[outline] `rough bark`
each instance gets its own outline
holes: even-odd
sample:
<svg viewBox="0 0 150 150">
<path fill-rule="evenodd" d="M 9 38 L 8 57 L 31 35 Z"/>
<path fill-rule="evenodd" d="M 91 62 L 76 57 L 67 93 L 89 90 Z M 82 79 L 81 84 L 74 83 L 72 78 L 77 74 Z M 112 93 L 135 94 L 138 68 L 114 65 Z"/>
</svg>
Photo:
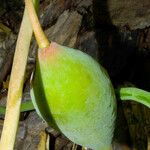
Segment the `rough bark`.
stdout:
<svg viewBox="0 0 150 150">
<path fill-rule="evenodd" d="M 150 4 L 149 0 L 140 1 L 140 0 L 127 1 L 119 0 L 93 0 L 93 6 L 92 4 L 92 0 L 54 0 L 56 1 L 51 1 L 49 5 L 45 7 L 41 3 L 41 22 L 49 39 L 51 40 L 67 46 L 77 48 L 87 53 L 104 65 L 108 72 L 115 87 L 116 88 L 121 85 L 126 86 L 130 86 L 132 82 L 136 86 L 150 91 L 150 73 L 149 69 L 150 65 L 150 28 L 146 28 L 145 27 L 150 25 L 150 18 L 149 11 Z M 129 102 L 119 103 L 118 104 L 118 116 L 113 144 L 114 150 L 122 149 L 123 150 L 135 148 L 139 150 L 146 150 L 149 143 L 150 123 L 150 109 L 136 103 Z M 16 150 L 23 149 L 36 149 L 39 141 L 39 132 L 46 128 L 46 124 L 44 123 L 32 112 L 27 118 L 26 120 L 21 123 L 16 144 Z M 13 54 L 13 49 L 14 41 L 11 45 L 7 43 L 8 39 L 6 41 L 0 43 L 5 43 L 6 47 L 0 46 L 0 81 L 2 82 L 7 76 L 10 71 Z M 51 142 L 53 148 L 60 149 L 71 149 L 73 144 L 66 138 L 50 128 L 45 131 L 50 134 L 53 140 Z M 32 69 L 33 71 L 37 49 L 37 44 L 33 39 L 29 60 L 29 64 L 27 68 L 27 79 L 29 79 Z M 138 28 L 144 28 L 146 29 L 134 30 Z M 29 82 L 27 82 L 25 86 L 29 86 Z M 27 91 L 29 95 L 29 87 Z M 8 55 L 11 54 L 11 59 Z M 14 29 L 16 27 L 12 24 Z M 22 120 L 24 120 L 25 113 Z M 82 149 L 79 146 L 78 149 Z M 7 47 L 8 45 L 12 46 Z"/>
</svg>

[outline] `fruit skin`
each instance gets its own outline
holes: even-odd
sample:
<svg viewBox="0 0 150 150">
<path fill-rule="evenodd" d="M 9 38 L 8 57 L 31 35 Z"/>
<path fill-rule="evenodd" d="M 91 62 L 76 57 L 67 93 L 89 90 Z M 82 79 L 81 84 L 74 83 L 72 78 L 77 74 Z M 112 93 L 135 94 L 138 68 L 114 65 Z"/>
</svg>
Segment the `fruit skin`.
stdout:
<svg viewBox="0 0 150 150">
<path fill-rule="evenodd" d="M 113 135 L 115 121 L 116 115 L 116 104 L 114 90 L 112 86 L 111 82 L 106 72 L 103 67 L 99 65 L 96 61 L 86 54 L 80 51 L 65 47 L 52 42 L 49 48 L 46 48 L 38 52 L 36 68 L 33 80 L 32 81 L 31 95 L 33 103 L 38 113 L 49 125 L 58 130 L 59 130 L 72 141 L 80 145 L 97 150 L 108 150 L 110 147 Z"/>
</svg>

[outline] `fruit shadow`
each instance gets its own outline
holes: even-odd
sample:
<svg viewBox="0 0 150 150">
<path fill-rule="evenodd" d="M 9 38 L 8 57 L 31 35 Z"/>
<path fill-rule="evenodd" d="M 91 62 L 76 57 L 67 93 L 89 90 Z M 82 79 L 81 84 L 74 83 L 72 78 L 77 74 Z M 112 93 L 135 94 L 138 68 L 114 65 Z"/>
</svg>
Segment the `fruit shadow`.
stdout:
<svg viewBox="0 0 150 150">
<path fill-rule="evenodd" d="M 105 67 L 109 74 L 113 83 L 113 85 L 117 85 L 125 81 L 125 80 L 130 81 L 133 76 L 133 71 L 135 67 L 137 67 L 135 62 L 137 61 L 137 42 L 138 32 L 136 31 L 131 31 L 129 26 L 127 25 L 124 26 L 119 28 L 115 26 L 112 22 L 112 17 L 114 16 L 110 16 L 110 11 L 108 7 L 108 0 L 93 0 L 93 9 L 95 25 L 94 29 L 95 29 L 96 34 L 96 38 L 98 42 L 99 48 L 99 62 Z"/>
</svg>

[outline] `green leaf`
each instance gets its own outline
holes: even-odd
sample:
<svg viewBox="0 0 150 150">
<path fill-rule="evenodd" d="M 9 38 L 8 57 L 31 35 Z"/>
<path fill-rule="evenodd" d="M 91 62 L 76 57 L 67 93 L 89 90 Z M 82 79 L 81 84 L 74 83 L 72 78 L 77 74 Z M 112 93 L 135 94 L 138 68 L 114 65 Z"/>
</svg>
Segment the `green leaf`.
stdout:
<svg viewBox="0 0 150 150">
<path fill-rule="evenodd" d="M 148 92 L 144 90 L 132 87 L 128 87 L 126 88 L 121 88 L 117 90 L 116 89 L 116 93 L 121 100 L 124 101 L 128 100 L 135 101 L 144 105 L 150 108 L 150 92 Z"/>
</svg>

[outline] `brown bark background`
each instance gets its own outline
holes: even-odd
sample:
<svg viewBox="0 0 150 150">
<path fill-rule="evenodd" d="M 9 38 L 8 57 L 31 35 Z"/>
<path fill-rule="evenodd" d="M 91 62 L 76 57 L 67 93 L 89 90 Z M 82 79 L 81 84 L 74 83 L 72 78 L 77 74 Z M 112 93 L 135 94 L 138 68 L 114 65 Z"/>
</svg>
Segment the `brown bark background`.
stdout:
<svg viewBox="0 0 150 150">
<path fill-rule="evenodd" d="M 150 91 L 150 0 L 131 0 L 127 1 L 123 0 L 48 0 L 42 0 L 40 4 L 40 20 L 43 28 L 49 39 L 64 45 L 82 50 L 90 55 L 104 66 L 108 72 L 115 88 L 122 86 L 135 86 Z M 113 143 L 114 150 L 123 150 L 130 149 L 145 150 L 150 149 L 149 135 L 150 131 L 150 110 L 142 105 L 132 102 L 122 102 L 118 100 L 118 114 L 115 133 Z M 0 3 L 0 86 L 0 104 L 5 106 L 7 91 L 7 83 L 9 79 L 15 44 L 23 12 L 23 1 L 14 0 L 16 1 L 7 0 L 7 1 L 2 0 Z M 49 127 L 39 118 L 35 112 L 29 112 L 21 114 L 19 130 L 15 150 L 36 150 L 42 133 L 49 134 L 51 138 L 50 137 L 51 149 L 61 150 L 59 149 L 71 149 L 73 143 L 60 134 Z M 29 88 L 29 81 L 31 73 L 34 69 L 37 45 L 33 38 L 30 50 L 26 75 L 26 81 L 24 91 L 23 101 L 30 99 Z M 3 121 L 3 116 L 1 116 L 0 129 L 2 129 Z M 77 147 L 77 149 L 81 149 L 81 147 Z"/>
</svg>

